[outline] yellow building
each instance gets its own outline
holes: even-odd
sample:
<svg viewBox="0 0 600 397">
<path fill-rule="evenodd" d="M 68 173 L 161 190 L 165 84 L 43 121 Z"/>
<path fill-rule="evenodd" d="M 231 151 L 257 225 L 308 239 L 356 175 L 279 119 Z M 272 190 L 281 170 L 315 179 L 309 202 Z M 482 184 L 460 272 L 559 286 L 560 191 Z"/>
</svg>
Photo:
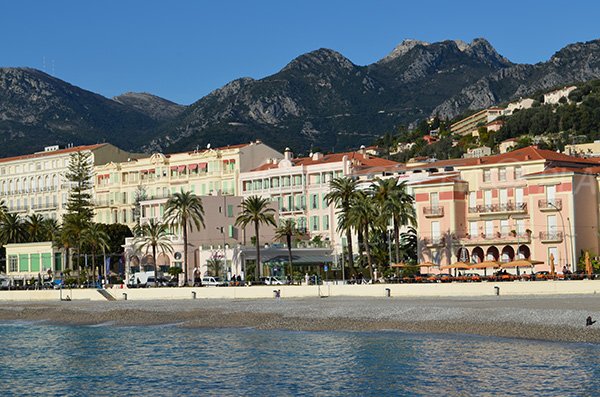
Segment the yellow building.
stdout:
<svg viewBox="0 0 600 397">
<path fill-rule="evenodd" d="M 492 108 L 482 110 L 455 123 L 451 125 L 451 132 L 462 135 L 467 135 L 472 134 L 477 131 L 479 126 L 484 126 L 496 119 L 498 117 L 502 115 L 503 109 L 495 107 L 490 107 Z"/>
<path fill-rule="evenodd" d="M 239 178 L 240 172 L 248 171 L 259 166 L 268 159 L 283 158 L 282 154 L 259 141 L 251 143 L 172 154 L 156 153 L 148 157 L 122 162 L 112 162 L 95 168 L 95 189 L 96 223 L 123 223 L 131 226 L 136 223 L 135 205 L 137 197 L 147 200 L 166 198 L 178 191 L 191 191 L 200 196 L 221 194 L 226 195 L 237 195 L 239 191 Z M 147 214 L 151 217 L 161 216 L 165 206 L 161 204 L 156 210 L 160 214 Z"/>
<path fill-rule="evenodd" d="M 31 154 L 0 159 L 0 198 L 7 206 L 9 211 L 25 215 L 32 213 L 37 213 L 48 218 L 61 219 L 66 210 L 66 206 L 69 190 L 69 184 L 65 178 L 71 154 L 77 152 L 89 152 L 91 156 L 91 162 L 96 166 L 115 161 L 125 161 L 133 156 L 133 155 L 109 144 L 98 144 L 93 145 L 70 147 L 61 149 L 57 146 L 46 147 L 43 151 Z"/>
<path fill-rule="evenodd" d="M 60 250 L 54 247 L 52 242 L 40 242 L 36 243 L 9 244 L 5 245 L 7 262 L 6 272 L 7 276 L 17 280 L 27 280 L 31 278 L 44 277 L 59 275 L 63 268 L 63 255 Z"/>
</svg>

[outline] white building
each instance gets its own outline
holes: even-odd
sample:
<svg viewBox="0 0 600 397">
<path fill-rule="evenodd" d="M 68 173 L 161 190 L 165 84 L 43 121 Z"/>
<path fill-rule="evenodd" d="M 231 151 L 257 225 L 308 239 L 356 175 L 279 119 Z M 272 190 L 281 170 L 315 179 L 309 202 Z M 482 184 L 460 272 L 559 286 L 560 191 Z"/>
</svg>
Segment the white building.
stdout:
<svg viewBox="0 0 600 397">
<path fill-rule="evenodd" d="M 544 103 L 547 104 L 558 104 L 561 98 L 563 98 L 563 97 L 568 99 L 569 94 L 577 88 L 576 86 L 569 86 L 544 94 Z"/>
</svg>

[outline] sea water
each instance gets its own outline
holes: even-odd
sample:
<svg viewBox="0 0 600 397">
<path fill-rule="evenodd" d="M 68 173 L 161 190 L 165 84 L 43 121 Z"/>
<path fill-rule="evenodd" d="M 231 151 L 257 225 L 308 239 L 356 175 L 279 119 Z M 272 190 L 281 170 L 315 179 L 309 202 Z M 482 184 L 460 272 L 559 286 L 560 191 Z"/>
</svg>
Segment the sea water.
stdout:
<svg viewBox="0 0 600 397">
<path fill-rule="evenodd" d="M 369 332 L 302 332 L 279 330 L 231 329 L 200 329 L 184 328 L 177 325 L 120 327 L 109 324 L 98 326 L 62 326 L 25 322 L 0 322 L 0 396 L 48 395 L 53 396 L 195 396 L 200 395 L 233 396 L 351 395 L 362 396 L 458 396 L 473 395 L 558 396 L 577 395 L 588 396 L 600 394 L 600 345 L 491 338 L 462 335 L 413 334 L 391 331 Z"/>
</svg>

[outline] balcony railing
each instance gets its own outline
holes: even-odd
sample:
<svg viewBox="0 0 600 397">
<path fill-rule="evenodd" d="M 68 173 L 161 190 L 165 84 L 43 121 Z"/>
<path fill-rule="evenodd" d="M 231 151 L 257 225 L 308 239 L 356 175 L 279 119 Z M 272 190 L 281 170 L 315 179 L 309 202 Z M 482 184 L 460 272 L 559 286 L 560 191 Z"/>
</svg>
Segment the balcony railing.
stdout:
<svg viewBox="0 0 600 397">
<path fill-rule="evenodd" d="M 522 202 L 520 203 L 507 202 L 509 203 L 498 204 L 482 205 L 478 205 L 474 207 L 469 207 L 469 212 L 472 213 L 486 214 L 503 213 L 521 213 L 527 211 L 527 204 Z"/>
<path fill-rule="evenodd" d="M 554 199 L 552 200 L 539 200 L 538 202 L 538 206 L 541 211 L 551 211 L 562 210 L 562 200 L 560 199 Z"/>
<path fill-rule="evenodd" d="M 429 218 L 432 217 L 440 217 L 444 216 L 444 207 L 436 206 L 432 206 L 428 207 L 424 207 L 423 210 L 424 215 Z"/>
<path fill-rule="evenodd" d="M 461 244 L 468 245 L 491 244 L 498 244 L 527 243 L 531 241 L 531 234 L 527 233 L 501 233 L 495 232 L 490 234 L 483 233 L 476 235 L 472 235 L 468 234 L 459 237 Z"/>
<path fill-rule="evenodd" d="M 552 231 L 550 232 L 540 232 L 539 235 L 541 241 L 544 242 L 561 242 L 563 239 L 563 233 L 560 231 Z"/>
</svg>

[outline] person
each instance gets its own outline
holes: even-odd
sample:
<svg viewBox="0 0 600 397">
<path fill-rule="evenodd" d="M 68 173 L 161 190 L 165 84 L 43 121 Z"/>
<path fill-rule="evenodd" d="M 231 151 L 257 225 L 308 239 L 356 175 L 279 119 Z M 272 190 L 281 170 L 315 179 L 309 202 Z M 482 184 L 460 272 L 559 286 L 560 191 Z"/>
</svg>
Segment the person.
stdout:
<svg viewBox="0 0 600 397">
<path fill-rule="evenodd" d="M 233 274 L 230 279 L 229 281 L 230 286 L 235 286 L 236 279 L 236 275 L 234 274 Z"/>
<path fill-rule="evenodd" d="M 306 285 L 309 285 L 309 280 L 310 278 L 308 274 L 309 273 L 305 273 L 305 281 Z"/>
<path fill-rule="evenodd" d="M 597 320 L 592 320 L 592 317 L 590 316 L 588 316 L 586 320 L 586 326 L 590 326 L 593 325 L 596 321 Z"/>
<path fill-rule="evenodd" d="M 241 285 L 242 280 L 241 275 L 237 275 L 237 284 L 235 285 L 239 285 L 237 286 Z"/>
<path fill-rule="evenodd" d="M 291 275 L 288 274 L 286 278 L 287 280 L 287 284 L 290 285 L 292 284 L 292 280 Z"/>
</svg>

